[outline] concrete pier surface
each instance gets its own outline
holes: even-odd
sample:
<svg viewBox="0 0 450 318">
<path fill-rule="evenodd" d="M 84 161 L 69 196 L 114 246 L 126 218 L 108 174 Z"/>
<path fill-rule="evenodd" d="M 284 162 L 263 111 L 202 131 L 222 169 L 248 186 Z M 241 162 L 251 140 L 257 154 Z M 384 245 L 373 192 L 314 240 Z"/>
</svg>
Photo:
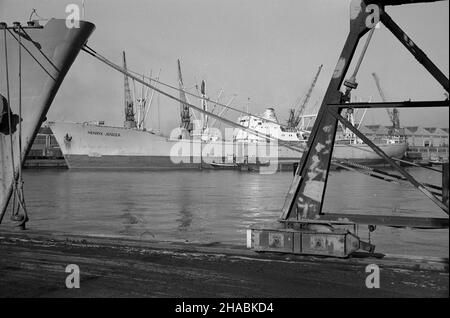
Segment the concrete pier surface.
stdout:
<svg viewBox="0 0 450 318">
<path fill-rule="evenodd" d="M 346 259 L 338 259 L 268 253 L 257 253 L 242 246 L 215 244 L 193 244 L 87 236 L 29 230 L 21 231 L 3 225 L 0 229 L 0 297 L 290 297 L 300 298 L 319 297 L 449 297 L 448 259 L 387 255 L 369 256 L 362 254 Z M 67 289 L 66 284 L 66 267 L 70 264 L 76 264 L 80 270 L 80 288 Z M 380 269 L 380 288 L 366 288 L 366 279 L 370 273 L 365 272 L 368 264 L 377 264 Z"/>
</svg>

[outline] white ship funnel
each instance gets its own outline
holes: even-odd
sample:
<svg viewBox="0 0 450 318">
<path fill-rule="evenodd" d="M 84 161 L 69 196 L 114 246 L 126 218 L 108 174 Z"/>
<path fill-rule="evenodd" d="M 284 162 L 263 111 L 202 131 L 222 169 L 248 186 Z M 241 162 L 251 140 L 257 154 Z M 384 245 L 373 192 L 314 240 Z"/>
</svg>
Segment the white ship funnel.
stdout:
<svg viewBox="0 0 450 318">
<path fill-rule="evenodd" d="M 262 118 L 278 123 L 277 117 L 276 117 L 274 108 L 266 108 L 265 112 L 263 113 Z"/>
</svg>

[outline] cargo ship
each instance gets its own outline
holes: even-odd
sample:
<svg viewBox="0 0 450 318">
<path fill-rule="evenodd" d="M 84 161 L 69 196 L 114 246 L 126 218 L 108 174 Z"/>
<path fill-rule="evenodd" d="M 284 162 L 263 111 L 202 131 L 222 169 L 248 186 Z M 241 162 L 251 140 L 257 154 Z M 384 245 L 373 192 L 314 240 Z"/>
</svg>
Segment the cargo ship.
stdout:
<svg viewBox="0 0 450 318">
<path fill-rule="evenodd" d="M 307 141 L 307 134 L 303 131 L 284 131 L 281 125 L 274 123 L 274 109 L 269 107 L 261 117 L 244 116 L 239 118 L 238 122 L 266 135 L 276 136 L 278 140 L 282 140 L 291 146 L 281 145 L 276 142 L 266 142 L 263 137 L 258 137 L 238 128 L 234 130 L 233 139 L 228 141 L 216 140 L 197 133 L 197 137 L 183 138 L 179 128 L 170 136 L 163 136 L 150 130 L 143 130 L 132 128 L 108 126 L 101 123 L 90 123 L 48 122 L 60 146 L 69 168 L 76 169 L 167 169 L 231 168 L 246 164 L 266 164 L 270 163 L 278 165 L 278 169 L 288 165 L 291 169 L 293 163 L 298 162 Z M 347 136 L 336 141 L 333 152 L 334 158 L 354 161 L 359 163 L 371 165 L 383 162 L 381 158 L 367 145 Z M 407 147 L 407 143 L 391 138 L 375 141 L 379 147 L 391 157 L 403 158 Z M 271 120 L 265 123 L 263 119 Z"/>
<path fill-rule="evenodd" d="M 11 25 L 0 23 L 0 165 L 0 223 L 5 213 L 10 200 L 13 195 L 13 203 L 23 204 L 21 170 L 26 156 L 61 84 L 77 55 L 95 28 L 94 24 L 80 20 L 78 27 L 68 28 L 65 19 L 48 19 L 45 25 L 41 25 L 42 21 L 33 20 L 23 24 L 16 22 Z M 22 223 L 26 221 L 26 217 L 20 217 Z"/>
<path fill-rule="evenodd" d="M 69 168 L 74 169 L 99 169 L 103 168 L 114 169 L 195 169 L 213 167 L 231 167 L 244 164 L 266 164 L 271 162 L 282 167 L 299 161 L 307 141 L 301 141 L 291 142 L 292 145 L 299 146 L 297 151 L 277 144 L 263 141 L 249 142 L 237 140 L 231 141 L 203 141 L 199 139 L 179 139 L 162 136 L 150 131 L 146 131 L 88 123 L 48 122 L 57 140 Z M 369 146 L 350 140 L 336 141 L 333 152 L 334 159 L 349 160 L 369 165 L 378 164 L 384 162 Z M 407 148 L 406 142 L 392 142 L 388 139 L 376 143 L 390 157 L 402 158 Z"/>
<path fill-rule="evenodd" d="M 223 163 L 222 167 L 231 167 L 235 164 L 266 164 L 270 162 L 281 165 L 290 164 L 298 160 L 307 141 L 299 141 L 291 142 L 292 146 L 296 146 L 301 150 L 296 151 L 293 147 L 280 146 L 275 142 L 254 142 L 237 139 L 228 141 L 224 140 L 206 140 L 205 135 L 189 138 L 181 138 L 177 128 L 170 136 L 162 136 L 152 131 L 109 126 L 96 123 L 86 123 L 48 122 L 60 146 L 69 168 L 96 169 L 104 168 L 123 169 L 179 169 L 219 167 Z"/>
<path fill-rule="evenodd" d="M 232 169 L 243 165 L 270 166 L 270 171 L 283 169 L 287 165 L 291 170 L 293 163 L 298 162 L 306 145 L 309 132 L 302 128 L 284 126 L 279 123 L 273 107 L 268 107 L 262 115 L 247 114 L 236 119 L 240 128 L 234 128 L 232 135 L 223 137 L 220 131 L 209 126 L 208 115 L 202 113 L 199 120 L 192 121 L 189 107 L 185 104 L 186 94 L 183 83 L 180 64 L 178 60 L 178 72 L 180 101 L 180 126 L 173 130 L 170 136 L 164 136 L 154 130 L 145 128 L 145 121 L 150 101 L 147 94 L 138 98 L 132 99 L 127 76 L 124 76 L 124 114 L 125 119 L 123 127 L 107 126 L 102 121 L 78 123 L 51 121 L 49 124 L 70 169 L 146 169 L 150 170 L 177 169 L 197 169 L 201 168 Z M 365 164 L 375 164 L 383 161 L 369 146 L 359 142 L 357 138 L 347 136 L 335 144 L 334 151 L 335 158 L 355 161 Z M 390 157 L 403 157 L 407 147 L 405 142 L 386 140 L 377 143 Z M 205 83 L 201 84 L 201 109 L 208 111 Z M 123 67 L 126 71 L 125 52 L 123 54 Z M 256 131 L 259 135 L 250 133 Z"/>
</svg>

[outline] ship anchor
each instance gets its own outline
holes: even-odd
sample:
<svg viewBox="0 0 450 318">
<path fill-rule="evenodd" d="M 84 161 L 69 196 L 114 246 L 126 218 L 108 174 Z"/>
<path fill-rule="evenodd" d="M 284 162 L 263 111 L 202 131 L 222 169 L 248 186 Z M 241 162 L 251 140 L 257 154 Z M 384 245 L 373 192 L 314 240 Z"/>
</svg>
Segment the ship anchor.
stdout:
<svg viewBox="0 0 450 318">
<path fill-rule="evenodd" d="M 11 109 L 9 106 L 8 100 L 2 95 L 0 94 L 0 133 L 7 135 L 14 134 L 17 129 L 17 125 L 19 124 L 20 118 L 18 115 L 12 113 Z"/>
</svg>

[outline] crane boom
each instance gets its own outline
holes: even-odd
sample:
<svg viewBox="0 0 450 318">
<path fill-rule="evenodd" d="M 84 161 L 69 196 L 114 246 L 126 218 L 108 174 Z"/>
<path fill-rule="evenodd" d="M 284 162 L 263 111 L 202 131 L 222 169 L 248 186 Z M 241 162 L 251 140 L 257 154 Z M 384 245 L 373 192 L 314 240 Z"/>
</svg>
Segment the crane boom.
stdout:
<svg viewBox="0 0 450 318">
<path fill-rule="evenodd" d="M 320 65 L 316 74 L 307 92 L 303 101 L 298 108 L 296 112 L 295 109 L 290 109 L 289 118 L 287 124 L 288 128 L 296 128 L 299 124 L 301 120 L 301 116 L 303 113 L 308 103 L 311 96 L 313 90 L 317 82 L 320 73 L 322 69 L 323 65 Z"/>
<path fill-rule="evenodd" d="M 394 108 L 391 110 L 387 108 L 386 110 L 391 121 L 393 126 L 393 131 L 398 132 L 400 128 L 399 115 L 398 109 Z M 382 89 L 381 86 L 379 78 L 376 73 L 372 73 L 372 75 L 374 79 L 376 85 L 381 98 L 382 102 L 386 102 L 386 98 Z"/>
<path fill-rule="evenodd" d="M 302 104 L 299 110 L 301 110 L 301 112 L 303 112 L 307 105 L 311 96 L 313 90 L 316 84 L 320 73 L 322 69 L 323 65 L 320 65 L 318 70 L 310 87 Z M 301 114 L 300 111 L 299 114 Z"/>
</svg>

